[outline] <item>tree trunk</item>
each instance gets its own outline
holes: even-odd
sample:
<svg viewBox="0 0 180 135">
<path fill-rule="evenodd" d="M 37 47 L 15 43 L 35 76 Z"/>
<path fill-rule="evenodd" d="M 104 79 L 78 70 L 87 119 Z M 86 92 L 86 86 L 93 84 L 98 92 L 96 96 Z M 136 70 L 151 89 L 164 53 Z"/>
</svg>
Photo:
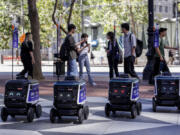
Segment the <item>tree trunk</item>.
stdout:
<svg viewBox="0 0 180 135">
<path fill-rule="evenodd" d="M 33 36 L 34 46 L 34 50 L 33 54 L 34 52 L 35 61 L 33 73 L 34 75 L 34 79 L 41 80 L 39 79 L 44 79 L 42 72 L 41 64 L 41 60 L 40 43 L 40 25 L 38 13 L 36 5 L 36 0 L 28 0 L 27 3 L 28 1 L 28 6 L 29 14 L 28 14 L 31 26 L 31 32 Z"/>
<path fill-rule="evenodd" d="M 131 19 L 130 18 L 132 26 L 132 31 L 135 35 L 136 36 L 135 24 L 134 15 L 133 11 L 132 10 L 131 0 L 129 0 L 128 4 L 129 3 L 128 9 L 129 8 L 130 15 Z"/>
</svg>

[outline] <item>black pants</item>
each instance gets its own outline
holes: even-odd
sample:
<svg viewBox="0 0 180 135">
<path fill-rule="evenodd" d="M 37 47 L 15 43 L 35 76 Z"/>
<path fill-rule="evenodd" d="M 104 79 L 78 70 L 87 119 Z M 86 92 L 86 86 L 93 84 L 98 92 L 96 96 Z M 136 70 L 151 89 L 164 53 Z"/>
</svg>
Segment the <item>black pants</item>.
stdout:
<svg viewBox="0 0 180 135">
<path fill-rule="evenodd" d="M 126 58 L 124 58 L 124 72 L 125 74 L 129 74 L 132 76 L 130 77 L 134 77 L 138 78 L 138 77 L 134 69 L 135 56 L 134 58 L 134 56 L 130 56 Z"/>
<path fill-rule="evenodd" d="M 112 56 L 108 56 L 109 72 L 109 75 L 111 80 L 114 76 L 114 70 L 115 72 L 116 77 L 119 77 L 118 66 L 118 60 L 114 59 Z"/>
<path fill-rule="evenodd" d="M 166 61 L 162 61 L 159 60 L 161 59 L 157 57 L 155 58 L 154 59 L 154 66 L 152 75 L 153 79 L 155 76 L 160 74 L 160 71 L 161 69 L 162 71 L 162 72 L 166 72 L 170 73 L 170 71 L 167 65 Z M 160 61 L 161 62 L 163 63 L 163 65 L 162 69 L 161 68 L 160 70 Z"/>
<path fill-rule="evenodd" d="M 22 60 L 22 61 L 24 68 L 20 73 L 20 75 L 24 76 L 27 72 L 29 77 L 30 75 L 33 79 L 33 68 L 32 61 L 30 60 Z"/>
</svg>

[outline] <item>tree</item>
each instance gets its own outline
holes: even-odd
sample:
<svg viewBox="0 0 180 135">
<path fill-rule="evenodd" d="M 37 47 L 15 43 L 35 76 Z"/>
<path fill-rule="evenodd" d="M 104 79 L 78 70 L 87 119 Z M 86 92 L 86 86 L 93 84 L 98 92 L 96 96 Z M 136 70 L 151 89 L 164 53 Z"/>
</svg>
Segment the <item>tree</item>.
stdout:
<svg viewBox="0 0 180 135">
<path fill-rule="evenodd" d="M 42 74 L 41 61 L 40 45 L 40 26 L 38 13 L 36 5 L 36 0 L 28 0 L 27 3 L 28 1 L 28 6 L 29 14 L 28 14 L 31 26 L 31 31 L 33 36 L 34 46 L 34 55 L 36 63 L 35 62 L 34 69 L 34 78 L 39 80 L 44 78 Z"/>
<path fill-rule="evenodd" d="M 20 14 L 18 10 L 17 11 L 18 5 L 15 5 L 11 3 L 9 3 L 13 1 L 7 2 L 3 0 L 1 1 L 0 2 L 0 40 L 1 44 L 0 45 L 0 49 L 5 49 L 10 48 L 9 44 L 12 38 L 12 23 L 13 13 Z"/>
<path fill-rule="evenodd" d="M 88 1 L 90 8 L 87 10 L 90 10 L 90 14 L 89 15 L 91 19 L 91 22 L 96 22 L 100 24 L 100 25 L 104 27 L 104 32 L 111 31 L 113 30 L 114 21 L 115 21 L 119 28 L 120 26 L 120 24 L 124 22 L 128 22 L 131 24 L 132 30 L 135 34 L 136 32 L 135 27 L 137 27 L 140 23 L 147 24 L 148 16 L 147 7 L 147 3 L 144 2 L 144 0 L 103 0 L 99 1 L 95 0 L 88 0 L 87 3 Z M 117 34 L 121 34 L 121 33 L 120 29 L 117 29 Z"/>
<path fill-rule="evenodd" d="M 58 0 L 55 0 L 54 8 L 52 16 L 52 20 L 54 24 L 58 27 L 66 34 L 67 34 L 67 32 L 63 27 L 62 25 L 58 26 L 58 23 L 55 18 L 55 14 L 57 9 L 58 4 Z M 72 0 L 70 7 L 70 9 L 67 21 L 67 28 L 69 24 L 70 24 L 73 11 L 74 3 L 75 5 L 75 0 Z M 62 17 L 62 12 L 60 13 L 61 15 Z"/>
</svg>

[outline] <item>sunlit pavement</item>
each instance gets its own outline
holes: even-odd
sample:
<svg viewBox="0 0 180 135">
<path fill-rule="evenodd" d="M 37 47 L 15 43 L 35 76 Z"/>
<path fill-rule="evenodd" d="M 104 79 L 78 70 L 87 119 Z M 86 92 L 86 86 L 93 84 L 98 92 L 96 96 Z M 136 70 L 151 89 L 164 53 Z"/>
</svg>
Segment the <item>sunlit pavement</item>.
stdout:
<svg viewBox="0 0 180 135">
<path fill-rule="evenodd" d="M 168 135 L 172 134 L 175 135 L 179 135 L 180 131 L 180 112 L 178 112 L 176 108 L 160 107 L 158 108 L 158 112 L 154 113 L 152 110 L 151 100 L 147 99 L 142 99 L 143 106 L 143 110 L 142 114 L 135 119 L 130 119 L 130 112 L 117 112 L 115 116 L 112 114 L 110 118 L 105 117 L 104 112 L 104 105 L 108 102 L 106 98 L 100 97 L 88 97 L 87 102 L 90 108 L 90 115 L 88 120 L 84 121 L 84 123 L 79 125 L 72 122 L 76 119 L 74 118 L 70 118 L 64 117 L 62 121 L 58 121 L 54 124 L 51 124 L 49 120 L 49 112 L 52 106 L 53 102 L 51 97 L 47 96 L 41 96 L 41 102 L 40 102 L 43 107 L 43 116 L 39 119 L 35 119 L 34 123 L 27 123 L 26 117 L 21 116 L 17 116 L 14 118 L 9 117 L 7 122 L 0 122 L 0 135 L 11 135 L 9 134 L 18 135 Z M 3 105 L 3 99 L 0 95 L 0 100 L 1 108 Z"/>
<path fill-rule="evenodd" d="M 180 131 L 180 112 L 177 111 L 177 108 L 159 107 L 156 113 L 152 112 L 152 106 L 151 99 L 153 95 L 153 86 L 148 85 L 147 82 L 141 82 L 140 90 L 141 100 L 143 104 L 143 110 L 142 114 L 135 119 L 130 119 L 130 113 L 126 112 L 119 112 L 118 111 L 116 115 L 112 115 L 110 118 L 106 118 L 104 114 L 104 106 L 107 102 L 108 90 L 108 80 L 109 82 L 108 73 L 108 67 L 102 67 L 101 72 L 93 71 L 97 69 L 100 70 L 99 67 L 93 67 L 92 70 L 93 70 L 92 74 L 97 84 L 96 88 L 89 85 L 87 85 L 88 89 L 87 93 L 88 97 L 87 99 L 87 103 L 90 107 L 90 114 L 89 119 L 80 125 L 75 124 L 67 118 L 63 119 L 63 121 L 59 121 L 55 124 L 51 124 L 49 120 L 49 112 L 52 106 L 53 83 L 56 81 L 56 77 L 53 77 L 52 71 L 48 71 L 45 66 L 43 67 L 44 73 L 43 73 L 46 78 L 46 80 L 41 81 L 40 84 L 41 105 L 43 106 L 43 114 L 41 118 L 36 120 L 32 123 L 27 123 L 26 117 L 17 116 L 15 119 L 9 117 L 8 121 L 4 123 L 0 120 L 0 135 L 11 135 L 9 134 L 18 135 L 104 135 L 140 135 L 169 135 L 173 133 L 173 135 L 179 135 Z M 0 105 L 1 108 L 3 105 L 3 101 L 4 85 L 7 80 L 11 78 L 11 66 L 1 66 L 0 71 Z M 142 77 L 142 71 L 143 67 L 138 67 L 135 69 L 139 71 L 138 75 Z M 14 75 L 21 70 L 22 66 L 16 66 Z M 124 68 L 119 67 L 120 71 Z M 178 67 L 174 69 L 178 70 Z M 178 73 L 174 73 L 175 76 Z"/>
</svg>

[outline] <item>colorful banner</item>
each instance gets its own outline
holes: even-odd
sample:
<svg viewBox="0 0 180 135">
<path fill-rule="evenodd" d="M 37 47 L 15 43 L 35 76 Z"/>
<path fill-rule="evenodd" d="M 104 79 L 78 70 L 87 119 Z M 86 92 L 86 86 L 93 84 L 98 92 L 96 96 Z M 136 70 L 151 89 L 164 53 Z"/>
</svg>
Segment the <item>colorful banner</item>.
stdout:
<svg viewBox="0 0 180 135">
<path fill-rule="evenodd" d="M 155 48 L 159 47 L 159 25 L 157 23 L 156 25 L 154 37 L 154 46 Z"/>
<path fill-rule="evenodd" d="M 14 48 L 18 48 L 18 28 L 15 27 L 13 31 L 13 43 L 12 47 Z"/>
</svg>

